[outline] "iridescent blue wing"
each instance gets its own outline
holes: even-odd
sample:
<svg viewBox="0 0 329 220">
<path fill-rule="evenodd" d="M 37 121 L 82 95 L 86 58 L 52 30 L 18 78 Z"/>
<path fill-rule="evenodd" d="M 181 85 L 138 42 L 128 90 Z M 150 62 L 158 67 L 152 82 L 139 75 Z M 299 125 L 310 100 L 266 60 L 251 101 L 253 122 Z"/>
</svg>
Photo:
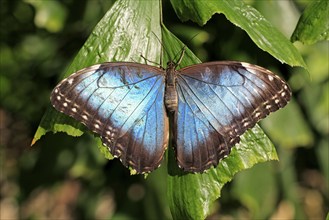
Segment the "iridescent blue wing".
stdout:
<svg viewBox="0 0 329 220">
<path fill-rule="evenodd" d="M 168 121 L 163 103 L 164 95 L 165 79 L 163 70 L 146 65 L 133 63 L 104 63 L 104 64 L 92 66 L 79 71 L 64 80 L 56 86 L 51 95 L 51 101 L 53 105 L 57 110 L 66 114 L 85 124 L 90 130 L 100 135 L 103 142 L 109 149 L 112 155 L 119 158 L 125 166 L 131 167 L 139 173 L 150 172 L 159 166 L 168 142 Z"/>
<path fill-rule="evenodd" d="M 229 154 L 231 147 L 240 141 L 240 136 L 248 129 L 252 127 L 261 119 L 265 117 L 270 113 L 286 105 L 290 98 L 291 94 L 289 87 L 285 82 L 271 72 L 261 67 L 245 63 L 235 62 L 227 61 L 229 62 L 216 62 L 206 63 L 190 66 L 179 70 L 177 76 L 178 110 L 175 114 L 175 126 L 174 133 L 176 142 L 175 145 L 178 164 L 183 170 L 194 172 L 201 172 L 209 168 L 218 164 L 219 160 Z"/>
</svg>

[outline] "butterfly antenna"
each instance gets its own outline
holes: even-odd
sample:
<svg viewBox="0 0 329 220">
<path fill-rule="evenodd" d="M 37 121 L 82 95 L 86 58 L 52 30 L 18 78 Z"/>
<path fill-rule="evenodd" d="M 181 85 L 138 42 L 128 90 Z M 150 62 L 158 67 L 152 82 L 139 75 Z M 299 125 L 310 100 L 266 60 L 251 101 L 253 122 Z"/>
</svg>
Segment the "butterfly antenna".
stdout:
<svg viewBox="0 0 329 220">
<path fill-rule="evenodd" d="M 190 38 L 189 42 L 192 42 L 193 39 L 201 33 L 198 33 L 196 34 L 191 38 Z"/>
<path fill-rule="evenodd" d="M 182 60 L 184 56 L 186 50 L 186 46 L 185 44 L 181 50 L 181 53 L 179 58 L 177 62 L 176 61 L 176 66 L 178 66 Z M 189 41 L 192 41 L 196 36 L 200 34 L 201 33 L 198 33 L 194 35 Z M 178 53 L 175 55 L 175 59 L 177 57 Z"/>
<path fill-rule="evenodd" d="M 152 31 L 152 32 L 158 40 L 166 54 L 167 54 L 170 60 L 171 60 L 169 52 L 167 51 L 164 45 L 156 34 Z"/>
<path fill-rule="evenodd" d="M 184 47 L 182 48 L 180 56 L 177 62 L 176 61 L 176 66 L 178 66 L 181 62 L 185 54 L 186 46 L 182 46 Z"/>
</svg>

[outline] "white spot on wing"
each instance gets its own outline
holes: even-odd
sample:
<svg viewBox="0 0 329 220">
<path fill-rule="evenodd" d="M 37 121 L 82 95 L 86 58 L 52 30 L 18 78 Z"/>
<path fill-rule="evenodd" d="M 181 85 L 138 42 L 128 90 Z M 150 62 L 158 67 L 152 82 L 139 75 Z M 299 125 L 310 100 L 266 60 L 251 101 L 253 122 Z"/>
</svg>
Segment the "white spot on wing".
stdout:
<svg viewBox="0 0 329 220">
<path fill-rule="evenodd" d="M 247 122 L 246 122 L 242 125 L 245 127 L 246 127 L 251 123 Z"/>
</svg>

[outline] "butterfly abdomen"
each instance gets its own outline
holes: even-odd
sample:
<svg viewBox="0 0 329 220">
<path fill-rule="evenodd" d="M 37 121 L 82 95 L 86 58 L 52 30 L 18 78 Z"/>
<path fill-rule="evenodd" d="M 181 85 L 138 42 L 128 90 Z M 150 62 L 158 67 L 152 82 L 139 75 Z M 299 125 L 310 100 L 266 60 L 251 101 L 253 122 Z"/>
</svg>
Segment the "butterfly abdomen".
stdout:
<svg viewBox="0 0 329 220">
<path fill-rule="evenodd" d="M 165 103 L 166 109 L 170 112 L 175 112 L 177 108 L 178 99 L 177 94 L 175 87 L 176 86 L 166 86 L 165 93 Z"/>
</svg>

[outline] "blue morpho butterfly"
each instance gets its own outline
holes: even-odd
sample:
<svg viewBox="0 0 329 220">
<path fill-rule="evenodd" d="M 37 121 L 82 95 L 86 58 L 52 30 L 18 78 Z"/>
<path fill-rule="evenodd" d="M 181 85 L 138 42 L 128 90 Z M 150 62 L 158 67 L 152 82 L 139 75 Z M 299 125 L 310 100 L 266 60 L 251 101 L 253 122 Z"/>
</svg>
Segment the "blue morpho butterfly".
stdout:
<svg viewBox="0 0 329 220">
<path fill-rule="evenodd" d="M 144 64 L 125 62 L 109 62 L 91 66 L 78 71 L 62 81 L 55 87 L 51 95 L 51 103 L 57 110 L 70 116 L 86 125 L 89 129 L 98 134 L 113 156 L 118 157 L 124 165 L 132 168 L 138 173 L 145 173 L 150 172 L 159 167 L 169 141 L 169 116 L 172 119 L 173 142 L 179 167 L 188 172 L 201 172 L 218 164 L 220 160 L 229 154 L 232 147 L 240 141 L 240 136 L 248 129 L 253 127 L 260 119 L 264 118 L 270 113 L 285 106 L 291 97 L 291 92 L 287 83 L 268 70 L 258 66 L 246 63 L 230 61 L 202 63 L 175 70 L 183 56 L 183 52 L 178 62 L 168 62 L 167 69 L 160 68 Z"/>
</svg>

